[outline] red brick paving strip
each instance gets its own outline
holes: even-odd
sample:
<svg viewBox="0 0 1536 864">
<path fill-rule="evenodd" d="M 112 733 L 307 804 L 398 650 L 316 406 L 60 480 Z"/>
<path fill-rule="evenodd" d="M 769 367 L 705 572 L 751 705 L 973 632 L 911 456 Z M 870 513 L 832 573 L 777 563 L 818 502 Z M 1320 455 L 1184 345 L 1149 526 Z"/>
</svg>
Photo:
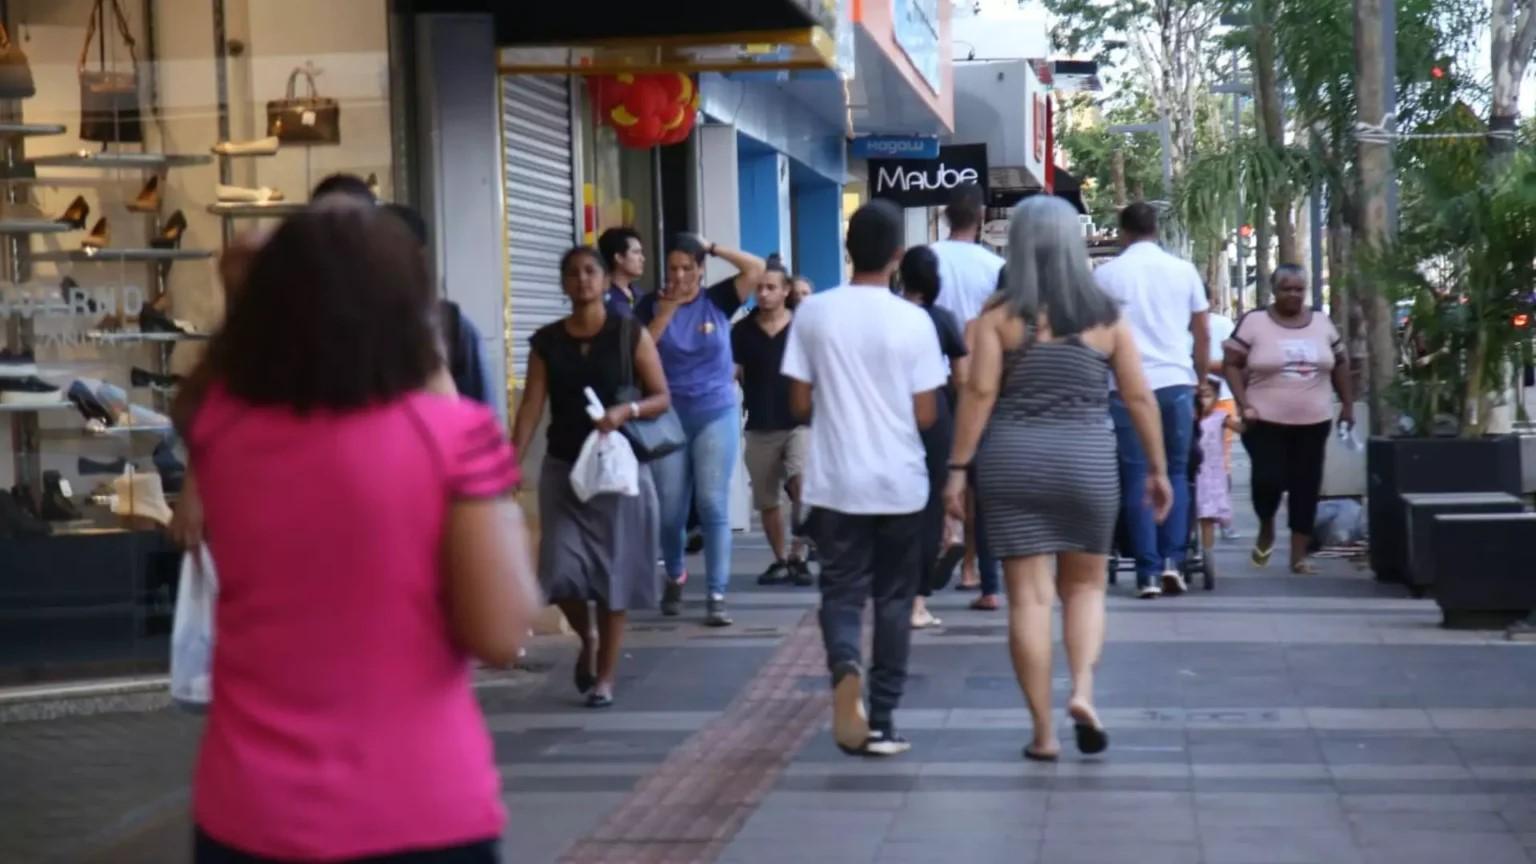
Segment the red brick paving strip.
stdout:
<svg viewBox="0 0 1536 864">
<path fill-rule="evenodd" d="M 672 751 L 591 834 L 575 843 L 560 859 L 565 864 L 712 864 L 776 782 L 784 767 L 820 727 L 830 704 L 825 691 L 800 688 L 802 678 L 827 674 L 816 612 L 809 612 L 783 640 L 769 660 L 724 711 Z"/>
</svg>

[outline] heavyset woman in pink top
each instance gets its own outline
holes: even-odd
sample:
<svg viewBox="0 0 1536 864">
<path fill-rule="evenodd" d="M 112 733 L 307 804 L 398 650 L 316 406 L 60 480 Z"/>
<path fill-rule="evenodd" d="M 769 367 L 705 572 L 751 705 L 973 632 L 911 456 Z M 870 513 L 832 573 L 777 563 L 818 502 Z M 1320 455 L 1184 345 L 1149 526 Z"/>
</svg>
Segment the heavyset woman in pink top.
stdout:
<svg viewBox="0 0 1536 864">
<path fill-rule="evenodd" d="M 510 664 L 536 603 L 517 507 L 505 496 L 518 480 L 517 463 L 494 415 L 442 387 L 430 280 L 416 243 L 394 217 L 371 207 L 301 213 L 287 220 L 256 256 L 246 285 L 179 407 L 202 497 L 205 534 L 220 576 L 213 669 L 214 693 L 195 778 L 196 861 L 495 861 L 503 814 L 491 740 L 470 686 L 471 659 Z"/>
<path fill-rule="evenodd" d="M 1276 539 L 1275 519 L 1283 495 L 1287 500 L 1291 571 L 1301 574 L 1314 572 L 1307 558 L 1315 518 L 1336 391 L 1340 401 L 1339 423 L 1353 425 L 1353 405 L 1347 356 L 1341 339 L 1327 316 L 1307 307 L 1305 272 L 1294 265 L 1281 265 L 1272 276 L 1272 303 L 1244 315 L 1225 344 L 1225 375 L 1242 413 L 1242 439 L 1252 463 L 1251 495 L 1261 528 L 1251 557 L 1257 566 L 1267 565 Z"/>
</svg>

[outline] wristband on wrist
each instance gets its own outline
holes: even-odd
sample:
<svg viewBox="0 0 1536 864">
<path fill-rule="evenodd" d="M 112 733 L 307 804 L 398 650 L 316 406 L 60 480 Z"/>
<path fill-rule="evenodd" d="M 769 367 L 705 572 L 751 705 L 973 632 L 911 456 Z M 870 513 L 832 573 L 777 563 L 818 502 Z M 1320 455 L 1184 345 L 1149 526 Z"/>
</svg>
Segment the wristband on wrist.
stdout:
<svg viewBox="0 0 1536 864">
<path fill-rule="evenodd" d="M 631 419 L 638 419 L 640 416 L 640 409 L 637 402 L 631 402 L 629 405 L 630 415 Z"/>
<path fill-rule="evenodd" d="M 968 472 L 971 467 L 969 463 L 950 463 L 948 466 L 948 470 L 952 472 Z"/>
<path fill-rule="evenodd" d="M 712 241 L 707 251 L 709 256 L 714 257 L 716 256 L 716 252 L 717 244 Z"/>
</svg>

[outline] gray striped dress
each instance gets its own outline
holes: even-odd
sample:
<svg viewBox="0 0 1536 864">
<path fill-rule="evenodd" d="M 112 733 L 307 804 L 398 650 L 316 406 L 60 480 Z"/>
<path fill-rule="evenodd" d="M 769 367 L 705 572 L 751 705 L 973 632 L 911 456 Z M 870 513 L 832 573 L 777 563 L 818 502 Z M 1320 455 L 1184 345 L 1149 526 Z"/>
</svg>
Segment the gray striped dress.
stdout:
<svg viewBox="0 0 1536 864">
<path fill-rule="evenodd" d="M 1073 335 L 1060 340 L 1034 343 L 1005 356 L 1003 382 L 975 464 L 978 505 L 992 553 L 1000 559 L 1064 552 L 1109 553 L 1120 501 L 1116 440 L 1108 411 L 1108 359 Z"/>
</svg>

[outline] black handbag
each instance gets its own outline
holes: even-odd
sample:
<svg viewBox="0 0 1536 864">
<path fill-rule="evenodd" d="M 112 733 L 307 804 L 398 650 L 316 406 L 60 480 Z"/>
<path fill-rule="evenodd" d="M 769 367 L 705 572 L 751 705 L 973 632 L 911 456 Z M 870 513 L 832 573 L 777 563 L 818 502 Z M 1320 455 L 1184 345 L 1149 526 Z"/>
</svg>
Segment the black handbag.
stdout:
<svg viewBox="0 0 1536 864">
<path fill-rule="evenodd" d="M 332 145 L 340 143 L 340 108 L 337 99 L 319 96 L 313 73 L 307 68 L 299 67 L 290 72 L 284 98 L 267 102 L 268 133 L 286 144 L 315 145 Z M 306 78 L 308 95 L 297 96 L 297 79 L 301 74 Z"/>
<path fill-rule="evenodd" d="M 95 1 L 78 65 L 81 109 L 80 139 L 99 142 L 138 143 L 143 141 L 137 60 L 134 42 L 125 16 L 117 0 L 110 0 L 117 27 L 126 45 L 130 63 L 129 72 L 106 69 L 105 46 L 107 38 L 105 16 L 105 0 Z M 102 41 L 97 70 L 86 69 L 91 44 L 99 28 Z"/>
<path fill-rule="evenodd" d="M 20 47 L 11 40 L 4 26 L 0 23 L 0 99 L 15 99 L 28 98 L 35 95 L 35 84 L 27 57 Z"/>
<path fill-rule="evenodd" d="M 654 418 L 630 419 L 619 430 L 628 441 L 638 461 L 644 463 L 657 460 L 685 448 L 687 440 L 681 421 L 675 410 L 669 407 L 666 412 Z M 634 381 L 633 356 L 638 343 L 634 318 L 624 317 L 621 322 L 621 384 L 615 399 L 618 403 L 637 402 L 644 396 Z"/>
</svg>

